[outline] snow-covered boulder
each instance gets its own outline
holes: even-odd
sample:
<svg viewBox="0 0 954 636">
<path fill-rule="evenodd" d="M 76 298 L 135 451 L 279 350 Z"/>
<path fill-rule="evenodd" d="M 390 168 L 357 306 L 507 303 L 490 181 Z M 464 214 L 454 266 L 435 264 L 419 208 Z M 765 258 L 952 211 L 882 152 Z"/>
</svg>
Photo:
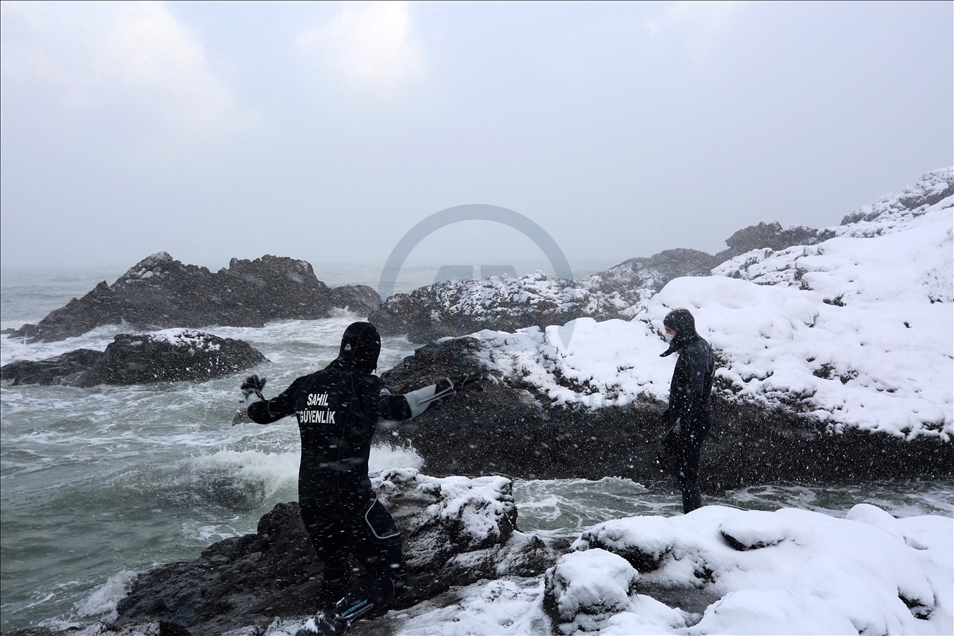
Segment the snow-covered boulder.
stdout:
<svg viewBox="0 0 954 636">
<path fill-rule="evenodd" d="M 640 517 L 610 521 L 586 531 L 572 546 L 578 550 L 598 549 L 619 555 L 640 572 L 640 592 L 665 602 L 685 589 L 706 600 L 699 606 L 685 609 L 702 613 L 701 619 L 686 632 L 690 634 L 727 633 L 767 634 L 772 633 L 887 633 L 910 634 L 950 633 L 954 616 L 954 556 L 952 552 L 953 520 L 945 517 L 927 516 L 898 519 L 873 506 L 862 503 L 841 519 L 803 510 L 747 511 L 711 506 L 674 518 Z"/>
<path fill-rule="evenodd" d="M 543 605 L 550 617 L 563 633 L 571 633 L 575 631 L 596 631 L 603 619 L 626 610 L 630 603 L 630 596 L 635 594 L 639 575 L 635 568 L 621 556 L 599 549 L 564 555 L 554 567 L 548 570 L 544 578 L 544 592 Z"/>
</svg>

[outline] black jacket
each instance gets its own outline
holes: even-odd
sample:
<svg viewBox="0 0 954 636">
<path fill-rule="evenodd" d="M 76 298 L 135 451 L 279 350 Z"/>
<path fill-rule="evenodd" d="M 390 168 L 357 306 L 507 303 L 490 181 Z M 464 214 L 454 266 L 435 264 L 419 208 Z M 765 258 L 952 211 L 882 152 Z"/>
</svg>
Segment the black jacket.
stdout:
<svg viewBox="0 0 954 636">
<path fill-rule="evenodd" d="M 270 400 L 250 404 L 247 411 L 250 418 L 257 423 L 266 424 L 292 414 L 297 417 L 301 439 L 300 486 L 331 477 L 342 487 L 368 488 L 368 460 L 372 441 L 379 419 L 399 421 L 411 418 L 411 409 L 404 396 L 391 394 L 380 378 L 339 360 L 320 371 L 297 379 L 281 394 Z"/>
<path fill-rule="evenodd" d="M 402 395 L 392 395 L 380 378 L 374 375 L 380 350 L 380 337 L 376 327 L 360 321 L 349 326 L 343 336 L 338 357 L 324 369 L 297 379 L 281 394 L 269 400 L 256 401 L 248 405 L 247 414 L 255 423 L 266 424 L 293 414 L 297 417 L 301 439 L 301 462 L 299 474 L 299 493 L 335 486 L 339 491 L 370 490 L 368 463 L 371 445 L 379 419 L 398 421 L 408 419 L 414 414 L 407 398 Z"/>
<path fill-rule="evenodd" d="M 676 334 L 669 348 L 662 356 L 667 356 L 673 353 L 679 354 L 673 374 L 670 387 L 669 406 L 667 413 L 670 427 L 681 421 L 689 429 L 703 428 L 708 429 L 710 418 L 710 397 L 714 374 L 714 358 L 710 345 L 696 332 L 693 318 L 687 310 L 675 310 L 666 317 L 666 325 L 676 330 Z"/>
</svg>

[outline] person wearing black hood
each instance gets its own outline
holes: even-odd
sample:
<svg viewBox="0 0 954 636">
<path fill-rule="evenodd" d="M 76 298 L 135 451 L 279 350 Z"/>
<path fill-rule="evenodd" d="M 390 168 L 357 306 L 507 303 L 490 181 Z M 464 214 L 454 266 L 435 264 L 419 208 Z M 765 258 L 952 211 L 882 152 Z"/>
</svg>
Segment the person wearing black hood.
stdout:
<svg viewBox="0 0 954 636">
<path fill-rule="evenodd" d="M 398 421 L 410 419 L 455 393 L 462 386 L 478 379 L 475 375 L 450 378 L 404 395 L 392 395 L 380 378 L 374 375 L 380 350 L 380 337 L 376 328 L 368 322 L 351 323 L 343 335 L 338 357 L 322 370 L 299 378 L 277 397 L 266 400 L 262 393 L 266 379 L 251 375 L 242 385 L 248 417 L 258 424 L 267 424 L 293 414 L 297 417 L 301 439 L 301 460 L 299 474 L 299 501 L 302 520 L 324 568 L 323 583 L 318 601 L 320 611 L 297 635 L 342 635 L 355 620 L 385 607 L 408 587 L 408 568 L 403 556 L 401 537 L 389 512 L 377 499 L 368 476 L 368 462 L 372 439 L 379 419 Z M 345 595 L 350 570 L 348 554 L 353 554 L 371 576 L 357 588 Z"/>
<path fill-rule="evenodd" d="M 669 466 L 681 487 L 684 513 L 688 513 L 702 506 L 701 490 L 698 482 L 701 448 L 711 425 L 710 396 L 714 373 L 714 359 L 710 345 L 696 332 L 694 318 L 687 309 L 677 309 L 668 313 L 663 322 L 667 336 L 671 338 L 670 346 L 660 357 L 665 357 L 675 353 L 679 354 L 671 381 L 669 405 L 663 416 L 668 432 L 662 442 L 670 460 Z"/>
</svg>

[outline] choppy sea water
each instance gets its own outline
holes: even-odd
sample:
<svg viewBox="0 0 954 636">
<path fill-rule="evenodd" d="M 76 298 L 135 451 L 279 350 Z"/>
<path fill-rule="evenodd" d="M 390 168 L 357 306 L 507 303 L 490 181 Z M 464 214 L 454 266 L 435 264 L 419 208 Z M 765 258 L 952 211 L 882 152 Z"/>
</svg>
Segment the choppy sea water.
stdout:
<svg viewBox="0 0 954 636">
<path fill-rule="evenodd" d="M 0 629 L 5 631 L 41 625 L 57 627 L 108 618 L 135 573 L 164 563 L 195 558 L 211 542 L 254 531 L 259 518 L 279 502 L 297 498 L 298 430 L 291 419 L 266 427 L 249 424 L 232 427 L 230 421 L 239 404 L 238 375 L 202 383 L 164 383 L 132 387 L 75 388 L 26 386 L 0 388 L 0 508 Z M 682 511 L 678 495 L 668 488 L 648 488 L 625 479 L 608 479 L 515 481 L 520 529 L 571 537 L 590 525 L 610 518 L 646 514 L 674 515 Z M 817 486 L 777 484 L 750 487 L 706 499 L 710 503 L 769 510 L 789 505 L 841 516 L 861 501 L 878 505 L 901 517 L 928 513 L 954 516 L 954 479 Z M 283 389 L 296 377 L 327 364 L 335 355 L 342 330 L 358 317 L 344 312 L 326 320 L 273 322 L 260 329 L 210 327 L 206 330 L 221 336 L 247 340 L 271 360 L 258 371 L 269 377 L 268 395 Z M 89 291 L 100 280 L 114 281 L 122 269 L 80 272 L 2 272 L 2 329 L 40 320 L 48 312 Z M 59 343 L 25 345 L 2 336 L 0 354 L 3 364 L 20 359 L 40 359 L 78 348 L 103 349 L 121 329 L 110 327 Z M 369 265 L 315 267 L 319 278 L 335 285 L 353 282 L 376 286 L 379 269 Z M 385 434 L 371 456 L 372 469 L 421 466 L 421 459 L 411 448 L 389 445 Z M 380 368 L 385 370 L 413 352 L 414 346 L 399 337 L 384 341 Z M 422 266 L 404 282 L 403 289 L 431 282 L 434 272 Z"/>
</svg>

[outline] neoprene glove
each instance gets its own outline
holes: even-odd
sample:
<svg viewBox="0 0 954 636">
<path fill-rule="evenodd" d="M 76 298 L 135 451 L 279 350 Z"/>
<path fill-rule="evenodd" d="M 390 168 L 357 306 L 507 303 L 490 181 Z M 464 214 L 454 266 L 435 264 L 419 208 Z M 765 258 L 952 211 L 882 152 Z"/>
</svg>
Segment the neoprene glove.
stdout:
<svg viewBox="0 0 954 636">
<path fill-rule="evenodd" d="M 246 400 L 246 404 L 260 400 L 265 401 L 262 392 L 266 383 L 266 378 L 261 378 L 257 375 L 251 375 L 245 379 L 240 388 Z M 254 395 L 256 399 L 251 399 L 249 398 Z"/>
</svg>

